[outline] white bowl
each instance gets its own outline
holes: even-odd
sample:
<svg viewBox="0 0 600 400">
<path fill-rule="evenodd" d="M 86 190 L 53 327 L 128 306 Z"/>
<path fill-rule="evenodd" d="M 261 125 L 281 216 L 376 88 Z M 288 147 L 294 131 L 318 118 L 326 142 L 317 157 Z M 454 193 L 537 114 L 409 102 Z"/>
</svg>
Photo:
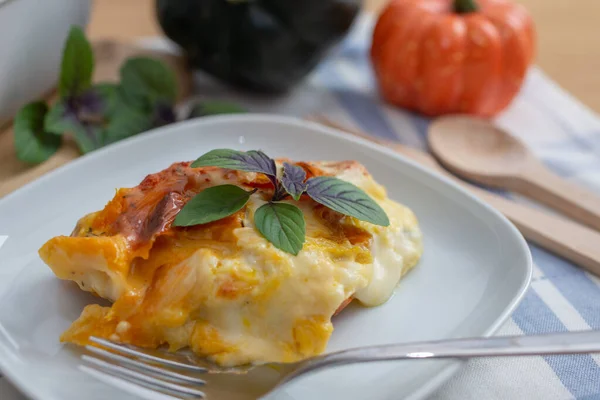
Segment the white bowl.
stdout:
<svg viewBox="0 0 600 400">
<path fill-rule="evenodd" d="M 40 97 L 51 90 L 57 81 L 64 42 L 71 25 L 86 26 L 91 6 L 91 0 L 0 0 L 0 124 L 12 118 L 21 106 Z"/>
</svg>

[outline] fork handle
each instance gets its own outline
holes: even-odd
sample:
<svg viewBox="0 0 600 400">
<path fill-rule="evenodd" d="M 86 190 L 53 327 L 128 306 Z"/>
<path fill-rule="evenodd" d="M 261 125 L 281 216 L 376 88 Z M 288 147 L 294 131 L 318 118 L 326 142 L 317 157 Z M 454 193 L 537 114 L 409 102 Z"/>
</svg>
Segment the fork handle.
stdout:
<svg viewBox="0 0 600 400">
<path fill-rule="evenodd" d="M 600 331 L 588 331 L 526 336 L 506 336 L 502 337 L 458 339 L 424 342 L 371 346 L 341 351 L 321 356 L 307 361 L 290 376 L 286 377 L 286 381 L 296 376 L 301 375 L 327 367 L 358 363 L 418 359 L 429 359 L 491 357 L 548 355 L 594 353 L 600 352 Z"/>
</svg>

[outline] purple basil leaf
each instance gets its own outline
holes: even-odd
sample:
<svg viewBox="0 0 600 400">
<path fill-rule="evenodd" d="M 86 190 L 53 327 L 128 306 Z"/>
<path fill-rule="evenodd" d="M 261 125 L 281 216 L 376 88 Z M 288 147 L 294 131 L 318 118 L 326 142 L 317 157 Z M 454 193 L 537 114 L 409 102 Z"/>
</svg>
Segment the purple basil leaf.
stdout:
<svg viewBox="0 0 600 400">
<path fill-rule="evenodd" d="M 170 124 L 176 122 L 176 115 L 172 105 L 165 102 L 160 101 L 155 104 L 154 108 L 153 123 L 153 127 L 158 127 Z"/>
<path fill-rule="evenodd" d="M 78 96 L 79 104 L 79 111 L 82 111 L 88 114 L 108 116 L 115 110 L 118 93 L 118 85 L 109 83 L 103 83 L 95 85 Z"/>
<path fill-rule="evenodd" d="M 70 104 L 70 108 L 76 111 L 78 115 L 80 113 L 88 115 L 93 115 L 102 114 L 104 108 L 102 99 L 98 93 L 92 90 L 87 90 L 78 96 L 74 97 L 67 98 L 68 103 Z"/>
<path fill-rule="evenodd" d="M 274 185 L 277 188 L 277 182 L 276 180 L 277 172 L 274 160 L 270 158 L 260 150 L 258 151 L 253 150 L 245 152 L 228 149 L 215 149 L 203 155 L 195 161 L 191 166 L 195 168 L 199 167 L 212 166 L 248 172 L 256 172 L 266 174 Z"/>
<path fill-rule="evenodd" d="M 45 117 L 44 122 L 44 129 L 49 132 L 59 135 L 68 134 L 74 138 L 82 152 L 87 153 L 103 146 L 102 129 L 101 125 L 88 121 L 80 121 L 72 105 L 65 100 L 61 100 L 53 105 Z"/>
<path fill-rule="evenodd" d="M 71 128 L 76 121 L 81 125 L 88 125 L 103 126 L 107 120 L 108 116 L 112 113 L 115 107 L 116 85 L 110 84 L 100 84 L 89 89 L 76 96 L 68 96 L 58 101 L 50 110 L 45 120 L 45 129 L 50 132 L 61 135 Z"/>
<path fill-rule="evenodd" d="M 306 172 L 299 166 L 287 163 L 283 163 L 283 176 L 281 182 L 287 193 L 291 195 L 294 200 L 299 200 L 301 195 L 306 189 L 305 178 L 306 180 Z"/>
<path fill-rule="evenodd" d="M 389 220 L 384 210 L 369 196 L 361 189 L 354 185 L 346 181 L 332 177 L 322 176 L 309 179 L 307 182 L 307 194 L 315 201 L 326 206 L 331 209 L 338 212 L 376 225 L 389 226 Z"/>
</svg>

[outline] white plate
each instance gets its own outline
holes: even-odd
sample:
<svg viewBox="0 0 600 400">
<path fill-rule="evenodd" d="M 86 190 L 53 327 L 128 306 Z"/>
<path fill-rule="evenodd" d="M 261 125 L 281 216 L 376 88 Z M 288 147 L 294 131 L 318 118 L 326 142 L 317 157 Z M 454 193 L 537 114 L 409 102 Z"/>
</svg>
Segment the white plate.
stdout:
<svg viewBox="0 0 600 400">
<path fill-rule="evenodd" d="M 136 186 L 146 174 L 158 171 L 176 161 L 193 159 L 212 148 L 261 149 L 271 156 L 284 156 L 299 160 L 331 160 L 354 159 L 364 163 L 378 181 L 388 188 L 390 196 L 414 209 L 424 232 L 425 252 L 421 264 L 401 282 L 393 298 L 383 306 L 370 309 L 354 306 L 344 311 L 335 321 L 335 329 L 328 351 L 363 345 L 471 336 L 490 335 L 505 321 L 521 299 L 529 283 L 532 267 L 529 249 L 519 232 L 501 215 L 449 181 L 425 170 L 391 151 L 366 141 L 317 125 L 294 119 L 256 115 L 217 117 L 191 121 L 152 131 L 81 158 L 0 200 L 0 367 L 7 377 L 32 398 L 48 400 L 111 399 L 128 399 L 137 397 L 82 373 L 77 349 L 59 344 L 58 337 L 79 314 L 85 304 L 98 300 L 58 280 L 37 256 L 37 249 L 52 236 L 69 233 L 80 216 L 103 207 L 118 186 Z M 345 367 L 316 374 L 290 386 L 278 399 L 400 399 L 421 397 L 429 393 L 461 365 L 457 362 L 411 361 Z M 2 246 L 1 234 L 8 237 Z M 232 393 L 221 398 L 234 398 Z"/>
</svg>

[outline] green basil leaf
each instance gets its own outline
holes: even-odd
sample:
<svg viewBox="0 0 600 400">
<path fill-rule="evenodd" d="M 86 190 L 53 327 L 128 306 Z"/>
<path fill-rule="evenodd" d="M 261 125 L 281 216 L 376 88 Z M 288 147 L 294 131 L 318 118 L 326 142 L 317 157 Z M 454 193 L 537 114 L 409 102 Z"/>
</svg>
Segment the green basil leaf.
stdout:
<svg viewBox="0 0 600 400">
<path fill-rule="evenodd" d="M 203 190 L 188 202 L 177 215 L 172 226 L 192 226 L 216 221 L 231 215 L 243 208 L 252 193 L 234 185 L 220 185 Z"/>
<path fill-rule="evenodd" d="M 40 102 L 34 102 L 23 107 L 18 113 L 15 118 L 14 125 L 15 145 L 17 157 L 22 161 L 29 163 L 40 163 L 51 157 L 59 148 L 62 141 L 61 137 L 45 131 L 44 128 L 44 118 L 48 110 L 47 104 Z"/>
<path fill-rule="evenodd" d="M 44 122 L 45 130 L 56 135 L 70 134 L 75 140 L 82 153 L 87 153 L 97 149 L 103 146 L 103 128 L 101 125 L 79 121 L 76 114 L 69 108 L 65 100 L 61 100 L 54 104 L 46 115 Z"/>
<path fill-rule="evenodd" d="M 299 200 L 302 194 L 306 189 L 305 178 L 306 180 L 306 173 L 303 168 L 296 165 L 290 164 L 286 162 L 283 165 L 283 176 L 281 181 L 282 185 L 288 194 L 290 194 L 294 200 Z"/>
<path fill-rule="evenodd" d="M 60 97 L 66 97 L 70 95 L 77 95 L 86 89 L 91 85 L 94 66 L 94 58 L 92 49 L 82 29 L 77 26 L 72 26 L 63 50 L 63 54 L 60 74 L 59 87 L 58 86 Z"/>
<path fill-rule="evenodd" d="M 257 151 L 253 150 L 245 152 L 228 149 L 215 149 L 199 157 L 192 165 L 193 168 L 208 166 L 212 166 L 249 172 L 257 172 L 265 174 L 271 177 L 275 178 L 277 174 L 275 162 L 261 151 Z"/>
<path fill-rule="evenodd" d="M 248 111 L 237 104 L 223 101 L 205 101 L 207 102 L 198 103 L 194 105 L 191 109 L 187 119 L 215 115 L 226 114 L 245 113 Z"/>
<path fill-rule="evenodd" d="M 152 105 L 158 101 L 174 104 L 176 100 L 177 92 L 177 84 L 175 74 L 170 68 L 160 61 L 155 59 L 143 57 L 134 57 L 127 60 L 120 71 L 122 87 L 127 97 L 128 101 L 132 105 L 148 107 L 147 101 Z"/>
<path fill-rule="evenodd" d="M 140 112 L 145 113 L 151 113 L 154 107 L 153 100 L 146 96 L 136 94 L 136 90 L 134 93 L 128 92 L 122 84 L 117 88 L 116 101 L 117 107 L 123 105 L 133 108 Z"/>
<path fill-rule="evenodd" d="M 103 127 L 92 124 L 82 124 L 77 121 L 73 121 L 71 128 L 66 132 L 70 133 L 75 140 L 81 152 L 85 154 L 103 147 L 103 135 L 104 137 Z"/>
<path fill-rule="evenodd" d="M 305 241 L 305 221 L 302 211 L 294 205 L 286 203 L 277 203 L 269 202 L 257 209 L 254 216 L 254 222 L 256 227 L 263 236 L 276 247 L 290 254 L 297 255 L 302 248 Z"/>
<path fill-rule="evenodd" d="M 100 107 L 101 111 L 105 117 L 111 115 L 116 109 L 118 105 L 118 97 L 119 85 L 111 83 L 101 83 L 93 86 L 91 90 L 95 95 L 98 99 L 100 103 Z"/>
<path fill-rule="evenodd" d="M 153 119 L 152 115 L 145 114 L 131 107 L 123 105 L 114 110 L 104 133 L 104 144 L 107 145 L 129 137 L 133 136 L 150 129 L 153 127 Z"/>
<path fill-rule="evenodd" d="M 307 194 L 314 200 L 319 203 L 324 205 L 333 210 L 352 217 L 378 225 L 385 226 L 389 226 L 389 220 L 384 210 L 370 197 L 362 190 L 356 186 L 346 181 L 332 177 L 322 176 L 309 179 L 307 182 Z"/>
<path fill-rule="evenodd" d="M 52 106 L 45 116 L 44 123 L 44 129 L 49 132 L 53 133 L 56 135 L 62 135 L 67 132 L 71 128 L 71 124 L 70 119 L 74 119 L 77 117 L 70 112 L 64 100 L 59 100 Z"/>
</svg>

